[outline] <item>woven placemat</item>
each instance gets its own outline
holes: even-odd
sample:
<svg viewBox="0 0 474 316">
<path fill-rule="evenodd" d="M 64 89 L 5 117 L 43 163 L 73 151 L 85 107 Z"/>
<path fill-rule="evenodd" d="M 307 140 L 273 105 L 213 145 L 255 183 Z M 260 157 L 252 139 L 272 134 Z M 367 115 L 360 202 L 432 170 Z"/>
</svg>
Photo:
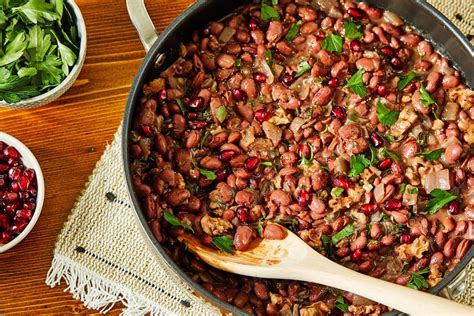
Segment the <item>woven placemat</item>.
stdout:
<svg viewBox="0 0 474 316">
<path fill-rule="evenodd" d="M 129 200 L 122 168 L 120 140 L 120 128 L 112 144 L 108 146 L 96 167 L 59 236 L 54 251 L 54 258 L 46 279 L 47 284 L 54 287 L 64 280 L 67 285 L 67 289 L 75 298 L 80 300 L 89 308 L 107 312 L 118 302 L 122 302 L 126 307 L 123 312 L 126 316 L 149 313 L 157 315 L 221 315 L 218 309 L 194 295 L 190 287 L 177 276 L 162 259 L 158 258 L 150 251 L 141 234 L 134 217 L 132 206 Z M 430 2 L 453 21 L 466 34 L 473 34 L 473 13 L 471 0 L 431 0 Z M 474 265 L 471 261 L 468 274 L 467 286 L 461 294 L 455 297 L 456 301 L 473 306 L 474 288 Z"/>
</svg>

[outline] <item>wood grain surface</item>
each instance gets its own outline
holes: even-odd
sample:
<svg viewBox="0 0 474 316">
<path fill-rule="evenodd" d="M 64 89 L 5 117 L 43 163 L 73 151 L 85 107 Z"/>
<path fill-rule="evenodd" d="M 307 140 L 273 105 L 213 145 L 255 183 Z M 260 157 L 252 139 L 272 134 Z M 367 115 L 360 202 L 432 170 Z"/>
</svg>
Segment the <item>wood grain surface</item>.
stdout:
<svg viewBox="0 0 474 316">
<path fill-rule="evenodd" d="M 88 45 L 86 61 L 78 80 L 70 90 L 58 100 L 51 104 L 37 109 L 16 111 L 0 108 L 0 130 L 16 137 L 26 144 L 37 157 L 43 169 L 46 187 L 46 198 L 42 213 L 32 232 L 16 247 L 0 255 L 0 315 L 76 314 L 87 314 L 95 312 L 87 309 L 79 301 L 74 300 L 68 292 L 64 292 L 65 287 L 64 283 L 56 288 L 49 288 L 44 281 L 51 262 L 53 249 L 56 237 L 106 145 L 112 141 L 113 135 L 120 123 L 131 83 L 145 54 L 144 50 L 129 19 L 124 0 L 76 0 L 85 19 L 88 35 Z M 189 0 L 147 0 L 146 4 L 155 25 L 161 31 L 181 12 L 193 2 Z M 121 310 L 121 306 L 116 306 L 110 314 L 118 314 Z"/>
</svg>

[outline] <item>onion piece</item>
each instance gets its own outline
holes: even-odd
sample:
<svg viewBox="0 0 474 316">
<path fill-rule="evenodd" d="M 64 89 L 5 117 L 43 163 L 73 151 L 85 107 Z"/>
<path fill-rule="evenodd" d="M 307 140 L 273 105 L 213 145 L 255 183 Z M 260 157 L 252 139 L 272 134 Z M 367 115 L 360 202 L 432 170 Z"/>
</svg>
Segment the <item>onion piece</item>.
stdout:
<svg viewBox="0 0 474 316">
<path fill-rule="evenodd" d="M 376 186 L 375 185 L 374 193 L 374 197 L 377 203 L 380 203 L 383 199 L 385 195 L 385 187 L 384 183 L 381 183 Z"/>
<path fill-rule="evenodd" d="M 271 85 L 274 81 L 274 76 L 272 71 L 270 67 L 265 60 L 261 60 L 258 56 L 256 56 L 254 62 L 253 67 L 257 73 L 258 72 L 263 73 L 266 77 L 266 83 Z"/>
<path fill-rule="evenodd" d="M 299 117 L 295 117 L 292 121 L 289 128 L 293 133 L 294 134 L 296 134 L 301 128 L 303 124 L 304 126 L 305 121 L 303 118 Z"/>
<path fill-rule="evenodd" d="M 307 76 L 302 76 L 297 79 L 290 87 L 291 90 L 298 92 L 298 96 L 301 101 L 305 100 L 309 94 L 312 84 L 312 78 L 313 77 L 305 75 Z"/>
<path fill-rule="evenodd" d="M 272 142 L 275 147 L 280 143 L 282 135 L 282 130 L 278 127 L 271 123 L 267 121 L 266 121 L 262 123 L 262 128 L 265 134 Z"/>
<path fill-rule="evenodd" d="M 448 169 L 442 169 L 444 170 L 434 171 L 426 175 L 423 182 L 426 192 L 429 193 L 436 188 L 444 190 L 450 190 L 451 188 L 450 178 L 450 174 Z"/>
<path fill-rule="evenodd" d="M 218 39 L 219 39 L 220 43 L 221 42 L 227 43 L 233 36 L 236 32 L 236 30 L 230 27 L 225 27 L 222 31 Z"/>
<path fill-rule="evenodd" d="M 403 205 L 408 206 L 416 205 L 417 203 L 418 193 L 417 189 L 415 193 L 412 193 L 412 192 L 415 187 L 411 186 L 412 185 L 407 185 L 403 194 L 403 199 L 402 201 Z"/>
</svg>

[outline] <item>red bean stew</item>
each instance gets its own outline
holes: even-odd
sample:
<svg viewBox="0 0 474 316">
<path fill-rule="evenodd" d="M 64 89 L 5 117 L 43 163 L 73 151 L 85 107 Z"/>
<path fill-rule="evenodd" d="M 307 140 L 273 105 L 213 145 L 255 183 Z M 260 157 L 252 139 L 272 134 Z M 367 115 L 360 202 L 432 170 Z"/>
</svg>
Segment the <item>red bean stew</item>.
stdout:
<svg viewBox="0 0 474 316">
<path fill-rule="evenodd" d="M 224 19 L 194 32 L 191 41 L 180 45 L 179 58 L 156 78 L 143 87 L 143 96 L 136 111 L 130 138 L 131 167 L 134 185 L 153 233 L 173 260 L 197 282 L 218 298 L 255 315 L 273 315 L 380 314 L 389 308 L 353 294 L 312 283 L 252 278 L 228 274 L 208 266 L 186 250 L 176 237 L 186 232 L 196 235 L 204 244 L 226 252 L 245 251 L 256 238 L 283 238 L 283 231 L 271 222 L 286 226 L 317 251 L 337 262 L 361 273 L 420 290 L 431 288 L 451 271 L 470 248 L 474 234 L 474 160 L 472 156 L 474 139 L 474 93 L 462 81 L 460 73 L 421 36 L 395 14 L 364 4 L 332 0 L 280 0 L 246 5 Z"/>
</svg>

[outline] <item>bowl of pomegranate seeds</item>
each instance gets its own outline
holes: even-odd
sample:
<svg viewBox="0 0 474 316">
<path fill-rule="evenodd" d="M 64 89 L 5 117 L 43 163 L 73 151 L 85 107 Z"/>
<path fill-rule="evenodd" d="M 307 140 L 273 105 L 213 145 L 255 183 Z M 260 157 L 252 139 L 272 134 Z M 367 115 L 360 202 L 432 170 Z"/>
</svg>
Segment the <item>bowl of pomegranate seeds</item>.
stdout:
<svg viewBox="0 0 474 316">
<path fill-rule="evenodd" d="M 4 252 L 21 242 L 32 229 L 36 223 L 40 215 L 42 209 L 44 198 L 44 181 L 41 169 L 37 160 L 30 150 L 22 143 L 15 138 L 5 133 L 0 132 L 0 253 Z"/>
</svg>

